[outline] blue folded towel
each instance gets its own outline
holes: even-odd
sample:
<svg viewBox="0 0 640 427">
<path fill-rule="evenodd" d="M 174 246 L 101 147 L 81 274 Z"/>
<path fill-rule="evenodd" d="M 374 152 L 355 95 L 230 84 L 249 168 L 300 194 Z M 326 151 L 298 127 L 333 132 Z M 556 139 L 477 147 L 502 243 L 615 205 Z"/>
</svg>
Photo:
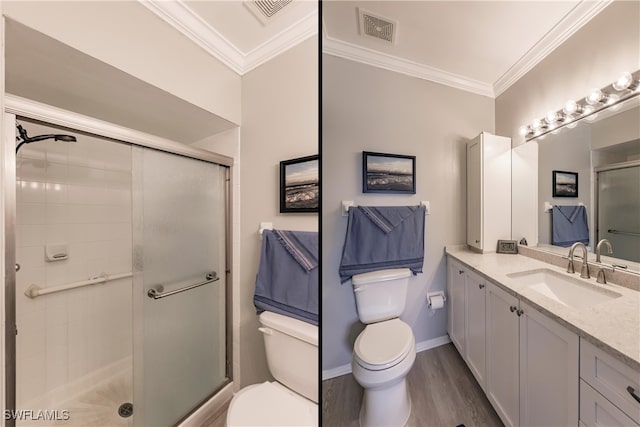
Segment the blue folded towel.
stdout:
<svg viewBox="0 0 640 427">
<path fill-rule="evenodd" d="M 576 205 L 564 206 L 554 205 L 552 212 L 552 244 L 557 246 L 568 247 L 577 242 L 581 242 L 588 246 L 589 243 L 589 232 L 586 209 L 585 206 Z"/>
<path fill-rule="evenodd" d="M 319 298 L 318 283 L 318 232 L 308 232 L 273 230 L 264 230 L 261 255 L 254 296 L 254 303 L 258 314 L 266 310 L 289 316 L 318 326 L 318 302 Z"/>
<path fill-rule="evenodd" d="M 424 259 L 424 236 L 425 206 L 372 207 L 359 206 L 349 209 L 347 230 L 339 272 L 342 284 L 350 279 L 352 275 L 373 271 L 391 268 L 410 268 L 414 274 L 421 273 Z"/>
</svg>

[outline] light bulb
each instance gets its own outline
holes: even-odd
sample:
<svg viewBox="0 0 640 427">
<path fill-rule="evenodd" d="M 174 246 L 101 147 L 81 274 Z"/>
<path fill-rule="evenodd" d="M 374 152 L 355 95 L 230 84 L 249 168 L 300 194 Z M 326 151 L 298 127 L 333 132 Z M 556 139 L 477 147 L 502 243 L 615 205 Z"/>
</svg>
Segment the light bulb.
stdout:
<svg viewBox="0 0 640 427">
<path fill-rule="evenodd" d="M 586 101 L 589 105 L 594 105 L 602 101 L 605 97 L 604 93 L 599 89 L 593 89 L 589 95 L 587 96 Z"/>
<path fill-rule="evenodd" d="M 559 118 L 557 113 L 555 111 L 552 111 L 548 112 L 545 118 L 546 122 L 549 124 L 555 123 L 558 119 Z"/>
<path fill-rule="evenodd" d="M 521 136 L 525 136 L 528 132 L 529 134 L 529 130 L 528 126 L 524 126 L 524 125 L 519 128 L 519 133 Z"/>
<path fill-rule="evenodd" d="M 563 109 L 563 112 L 568 115 L 574 114 L 575 113 L 579 111 L 579 107 L 577 103 L 572 100 L 568 100 Z"/>
<path fill-rule="evenodd" d="M 615 90 L 620 91 L 627 89 L 632 83 L 633 79 L 632 75 L 628 72 L 623 72 L 618 78 L 612 85 Z"/>
<path fill-rule="evenodd" d="M 534 119 L 532 123 L 533 130 L 534 129 L 539 129 L 542 125 L 542 121 L 539 119 Z"/>
</svg>

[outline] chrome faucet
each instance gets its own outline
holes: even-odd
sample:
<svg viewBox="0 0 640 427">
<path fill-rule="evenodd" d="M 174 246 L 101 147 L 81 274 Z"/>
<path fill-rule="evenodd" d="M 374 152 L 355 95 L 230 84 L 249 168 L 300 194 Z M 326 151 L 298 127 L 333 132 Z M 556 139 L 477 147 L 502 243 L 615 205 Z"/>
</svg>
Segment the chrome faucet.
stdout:
<svg viewBox="0 0 640 427">
<path fill-rule="evenodd" d="M 607 248 L 607 253 L 612 255 L 613 251 L 612 246 L 609 240 L 607 239 L 601 239 L 598 243 L 596 247 L 596 262 L 600 263 L 601 261 L 600 256 L 601 258 L 601 246 L 604 244 Z"/>
<path fill-rule="evenodd" d="M 575 242 L 571 247 L 569 253 L 569 261 L 567 269 L 567 273 L 575 273 L 573 257 L 575 249 L 579 247 L 583 250 L 583 262 L 581 267 L 581 271 L 580 278 L 590 278 L 588 265 L 587 260 L 587 250 L 585 245 L 581 242 Z"/>
<path fill-rule="evenodd" d="M 603 244 L 607 247 L 608 255 L 613 253 L 612 245 L 608 239 L 601 239 L 598 243 L 596 247 L 596 262 L 599 263 L 601 262 L 600 255 L 601 257 L 601 247 Z M 604 268 L 600 268 L 597 275 L 597 283 L 606 284 L 606 280 Z"/>
</svg>

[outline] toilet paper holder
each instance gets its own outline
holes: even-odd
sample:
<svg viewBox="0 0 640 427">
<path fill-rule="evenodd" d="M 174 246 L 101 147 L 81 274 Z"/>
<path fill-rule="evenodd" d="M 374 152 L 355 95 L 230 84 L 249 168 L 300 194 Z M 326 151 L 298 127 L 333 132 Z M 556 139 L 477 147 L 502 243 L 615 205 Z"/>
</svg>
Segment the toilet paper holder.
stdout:
<svg viewBox="0 0 640 427">
<path fill-rule="evenodd" d="M 432 304 L 434 300 L 439 300 L 438 296 L 439 297 L 443 299 L 442 300 L 443 304 L 447 300 L 444 291 L 435 291 L 437 292 L 432 292 L 427 294 L 427 303 L 429 308 L 432 308 Z"/>
</svg>

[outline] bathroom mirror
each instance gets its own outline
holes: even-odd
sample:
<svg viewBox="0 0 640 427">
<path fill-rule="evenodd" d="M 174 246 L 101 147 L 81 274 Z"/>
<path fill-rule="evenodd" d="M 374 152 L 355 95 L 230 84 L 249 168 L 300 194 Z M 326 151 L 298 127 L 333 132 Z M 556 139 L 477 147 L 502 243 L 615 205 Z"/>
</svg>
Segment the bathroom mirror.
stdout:
<svg viewBox="0 0 640 427">
<path fill-rule="evenodd" d="M 567 255 L 569 248 L 552 245 L 552 216 L 548 205 L 585 205 L 589 230 L 589 251 L 594 253 L 597 242 L 605 237 L 613 245 L 613 253 L 609 256 L 603 247 L 602 254 L 608 256 L 603 262 L 624 266 L 633 271 L 640 272 L 640 101 L 640 97 L 636 97 L 618 108 L 604 111 L 590 121 L 584 120 L 572 129 L 564 128 L 556 134 L 551 134 L 514 149 L 514 157 L 529 157 L 529 173 L 514 161 L 514 167 L 521 168 L 517 173 L 514 169 L 514 194 L 519 192 L 518 183 L 528 178 L 531 186 L 537 181 L 537 201 L 534 215 L 529 216 L 528 222 L 537 221 L 529 230 L 537 230 L 538 249 Z M 577 197 L 553 197 L 553 170 L 568 171 L 578 174 Z M 514 212 L 522 212 L 522 205 L 526 203 L 523 198 L 514 196 Z M 521 239 L 514 227 L 513 239 Z M 514 217 L 514 224 L 524 219 Z M 528 194 L 536 190 L 530 187 Z M 529 201 L 529 210 L 534 205 Z M 534 169 L 537 157 L 537 171 Z"/>
</svg>

